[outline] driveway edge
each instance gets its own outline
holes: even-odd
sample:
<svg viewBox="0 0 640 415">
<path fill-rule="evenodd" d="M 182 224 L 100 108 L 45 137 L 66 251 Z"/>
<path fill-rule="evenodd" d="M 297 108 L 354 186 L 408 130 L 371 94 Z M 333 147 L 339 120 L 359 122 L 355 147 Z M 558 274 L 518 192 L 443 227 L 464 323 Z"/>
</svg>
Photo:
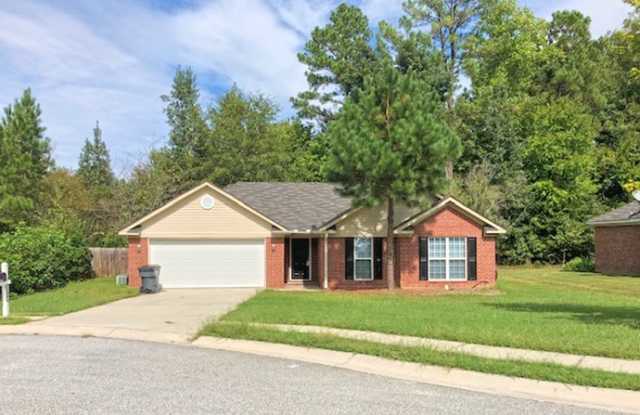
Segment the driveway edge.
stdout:
<svg viewBox="0 0 640 415">
<path fill-rule="evenodd" d="M 410 381 L 437 385 L 496 395 L 550 402 L 561 404 L 604 410 L 640 414 L 640 392 L 622 390 L 570 385 L 560 383 L 488 374 L 458 369 L 452 369 L 388 359 L 367 355 L 263 342 L 203 336 L 192 342 L 194 346 L 218 350 L 238 352 L 306 362 Z"/>
</svg>

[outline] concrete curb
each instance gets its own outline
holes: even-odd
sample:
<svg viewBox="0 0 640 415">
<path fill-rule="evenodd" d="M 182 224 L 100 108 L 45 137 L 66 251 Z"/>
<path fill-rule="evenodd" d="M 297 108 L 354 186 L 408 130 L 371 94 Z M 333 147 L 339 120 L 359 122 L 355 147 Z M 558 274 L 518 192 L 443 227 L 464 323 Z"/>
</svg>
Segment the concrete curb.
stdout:
<svg viewBox="0 0 640 415">
<path fill-rule="evenodd" d="M 512 348 L 471 344 L 461 342 L 441 340 L 417 337 L 387 334 L 376 332 L 342 329 L 317 326 L 253 323 L 252 326 L 279 330 L 315 334 L 327 334 L 351 339 L 360 340 L 392 345 L 426 347 L 441 351 L 462 353 L 475 356 L 503 360 L 515 360 L 540 363 L 551 363 L 571 367 L 600 370 L 619 373 L 636 374 L 640 375 L 640 361 L 592 356 L 580 355 Z"/>
<path fill-rule="evenodd" d="M 425 383 L 509 397 L 529 399 L 603 410 L 640 414 L 640 392 L 570 385 L 559 383 L 487 374 L 457 369 L 452 369 L 392 360 L 366 355 L 262 342 L 211 337 L 203 336 L 193 342 L 194 346 L 212 349 L 261 355 L 318 364 L 414 382 Z"/>
</svg>

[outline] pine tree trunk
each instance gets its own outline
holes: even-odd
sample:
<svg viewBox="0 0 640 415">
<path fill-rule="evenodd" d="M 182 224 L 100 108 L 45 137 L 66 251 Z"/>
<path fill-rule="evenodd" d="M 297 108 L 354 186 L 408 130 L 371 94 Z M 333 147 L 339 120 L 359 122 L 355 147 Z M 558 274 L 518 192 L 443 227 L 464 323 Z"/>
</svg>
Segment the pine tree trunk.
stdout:
<svg viewBox="0 0 640 415">
<path fill-rule="evenodd" d="M 452 180 L 454 175 L 454 167 L 453 162 L 452 160 L 448 160 L 446 163 L 445 170 L 447 180 Z"/>
<path fill-rule="evenodd" d="M 454 85 L 452 80 L 449 87 L 449 95 L 447 99 L 447 103 L 448 121 L 449 125 L 452 126 L 454 101 L 453 95 L 454 93 Z M 446 177 L 449 181 L 453 179 L 454 171 L 454 164 L 453 160 L 449 159 L 446 163 L 445 168 L 445 173 Z M 452 75 L 453 77 L 453 70 Z"/>
<path fill-rule="evenodd" d="M 387 220 L 386 267 L 386 273 L 388 288 L 393 290 L 395 287 L 395 251 L 394 228 L 394 201 L 390 196 L 387 200 Z"/>
</svg>

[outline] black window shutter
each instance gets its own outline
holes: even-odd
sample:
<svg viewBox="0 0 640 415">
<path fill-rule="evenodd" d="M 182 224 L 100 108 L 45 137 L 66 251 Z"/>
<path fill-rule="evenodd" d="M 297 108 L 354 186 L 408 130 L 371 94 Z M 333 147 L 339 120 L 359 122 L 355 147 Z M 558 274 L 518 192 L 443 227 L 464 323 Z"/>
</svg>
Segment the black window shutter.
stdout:
<svg viewBox="0 0 640 415">
<path fill-rule="evenodd" d="M 477 238 L 473 237 L 469 237 L 467 240 L 467 270 L 468 280 L 474 281 L 477 280 Z"/>
<path fill-rule="evenodd" d="M 374 279 L 379 280 L 383 279 L 383 242 L 384 238 L 375 238 L 374 241 Z"/>
<path fill-rule="evenodd" d="M 428 280 L 428 238 L 422 236 L 419 240 L 419 280 Z"/>
<path fill-rule="evenodd" d="M 345 238 L 345 280 L 354 280 L 354 238 Z"/>
</svg>

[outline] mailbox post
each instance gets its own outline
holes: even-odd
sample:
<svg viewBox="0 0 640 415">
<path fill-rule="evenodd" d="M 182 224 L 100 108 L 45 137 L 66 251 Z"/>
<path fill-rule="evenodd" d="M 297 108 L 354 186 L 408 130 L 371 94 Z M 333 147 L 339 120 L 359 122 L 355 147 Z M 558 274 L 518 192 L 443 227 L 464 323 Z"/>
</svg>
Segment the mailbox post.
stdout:
<svg viewBox="0 0 640 415">
<path fill-rule="evenodd" d="M 9 285 L 10 285 L 8 264 L 3 262 L 0 266 L 0 285 L 2 301 L 2 318 L 6 318 L 9 317 Z"/>
</svg>

